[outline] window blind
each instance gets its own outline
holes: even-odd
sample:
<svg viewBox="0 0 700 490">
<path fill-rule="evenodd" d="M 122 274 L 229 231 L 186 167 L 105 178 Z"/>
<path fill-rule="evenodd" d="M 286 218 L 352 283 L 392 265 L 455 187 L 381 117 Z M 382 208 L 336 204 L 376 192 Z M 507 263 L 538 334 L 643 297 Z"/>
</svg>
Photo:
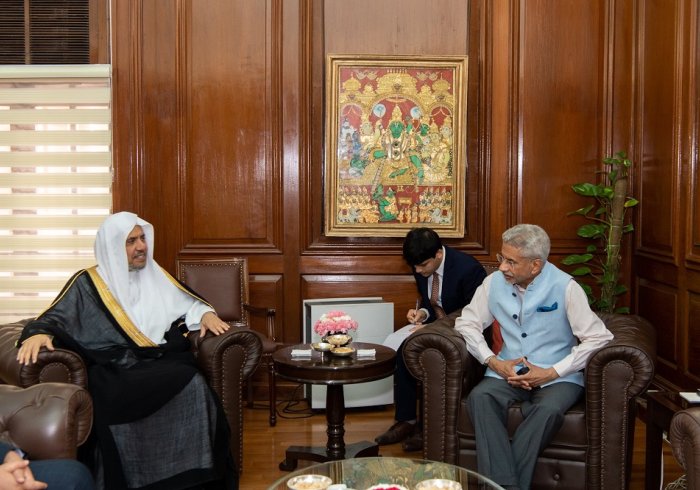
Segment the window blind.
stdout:
<svg viewBox="0 0 700 490">
<path fill-rule="evenodd" d="M 97 21 L 95 0 L 0 0 L 0 64 L 90 64 L 90 25 Z M 92 26 L 95 33 L 103 26 Z"/>
<path fill-rule="evenodd" d="M 47 307 L 71 275 L 79 269 L 95 265 L 93 244 L 96 231 L 102 221 L 111 211 L 112 158 L 110 65 L 0 65 L 0 323 L 36 316 Z"/>
</svg>

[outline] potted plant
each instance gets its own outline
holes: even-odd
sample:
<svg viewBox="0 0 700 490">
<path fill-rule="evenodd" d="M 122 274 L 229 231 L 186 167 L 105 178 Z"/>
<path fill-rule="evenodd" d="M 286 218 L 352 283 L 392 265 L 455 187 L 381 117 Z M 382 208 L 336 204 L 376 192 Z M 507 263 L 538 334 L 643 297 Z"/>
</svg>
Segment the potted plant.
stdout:
<svg viewBox="0 0 700 490">
<path fill-rule="evenodd" d="M 632 232 L 634 228 L 631 223 L 625 223 L 626 210 L 639 204 L 637 199 L 628 196 L 629 179 L 628 175 L 632 162 L 622 150 L 612 157 L 602 159 L 607 169 L 598 173 L 603 174 L 599 184 L 581 183 L 572 186 L 573 191 L 580 195 L 592 198 L 596 202 L 567 214 L 584 216 L 589 222 L 577 229 L 577 235 L 592 241 L 586 248 L 585 253 L 569 255 L 562 260 L 562 264 L 569 266 L 577 266 L 571 273 L 581 285 L 587 294 L 591 307 L 595 310 L 603 312 L 629 313 L 629 307 L 616 308 L 617 299 L 627 291 L 627 287 L 620 283 L 621 243 L 623 235 Z M 595 282 L 595 289 L 584 280 L 591 277 Z"/>
</svg>

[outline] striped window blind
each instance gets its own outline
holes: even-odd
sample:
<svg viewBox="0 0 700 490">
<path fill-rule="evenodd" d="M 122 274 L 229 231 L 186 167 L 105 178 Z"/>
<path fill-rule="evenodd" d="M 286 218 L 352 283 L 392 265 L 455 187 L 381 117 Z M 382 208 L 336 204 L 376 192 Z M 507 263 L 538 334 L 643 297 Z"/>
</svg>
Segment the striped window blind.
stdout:
<svg viewBox="0 0 700 490">
<path fill-rule="evenodd" d="M 0 323 L 35 316 L 46 308 L 70 276 L 79 269 L 94 265 L 93 241 L 97 228 L 111 210 L 112 159 L 110 65 L 0 65 Z"/>
</svg>

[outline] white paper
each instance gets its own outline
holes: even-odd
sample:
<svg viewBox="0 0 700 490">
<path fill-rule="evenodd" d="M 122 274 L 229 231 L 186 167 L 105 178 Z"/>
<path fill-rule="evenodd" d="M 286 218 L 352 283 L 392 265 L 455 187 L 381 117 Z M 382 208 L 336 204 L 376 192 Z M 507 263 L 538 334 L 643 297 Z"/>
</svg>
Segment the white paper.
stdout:
<svg viewBox="0 0 700 490">
<path fill-rule="evenodd" d="M 356 352 L 357 357 L 374 357 L 376 354 L 376 350 L 374 349 L 358 349 Z"/>
<path fill-rule="evenodd" d="M 700 403 L 700 396 L 695 392 L 680 392 L 680 395 L 689 402 L 692 403 Z"/>
<path fill-rule="evenodd" d="M 306 350 L 304 349 L 293 349 L 291 352 L 291 356 L 294 357 L 309 357 L 313 354 L 311 349 Z"/>
</svg>

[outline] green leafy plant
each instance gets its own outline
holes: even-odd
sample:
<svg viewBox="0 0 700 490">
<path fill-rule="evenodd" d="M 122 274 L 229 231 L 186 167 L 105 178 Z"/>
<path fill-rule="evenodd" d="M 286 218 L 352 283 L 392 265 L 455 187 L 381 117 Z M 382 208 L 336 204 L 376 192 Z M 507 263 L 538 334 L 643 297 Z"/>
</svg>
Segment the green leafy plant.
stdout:
<svg viewBox="0 0 700 490">
<path fill-rule="evenodd" d="M 621 243 L 624 234 L 632 232 L 634 228 L 631 223 L 624 224 L 626 211 L 638 204 L 638 200 L 627 195 L 629 184 L 628 173 L 632 163 L 627 157 L 626 153 L 621 151 L 610 157 L 602 160 L 608 169 L 600 172 L 602 182 L 597 184 L 581 183 L 572 186 L 573 191 L 580 195 L 593 198 L 596 202 L 567 214 L 584 216 L 590 222 L 577 229 L 577 236 L 592 240 L 595 244 L 589 244 L 584 254 L 572 254 L 563 259 L 562 264 L 576 267 L 571 273 L 581 285 L 587 294 L 589 303 L 594 310 L 605 312 L 629 313 L 629 307 L 616 308 L 616 303 L 619 297 L 627 291 L 627 287 L 620 283 Z M 586 278 L 594 278 L 596 290 L 586 282 Z"/>
</svg>

